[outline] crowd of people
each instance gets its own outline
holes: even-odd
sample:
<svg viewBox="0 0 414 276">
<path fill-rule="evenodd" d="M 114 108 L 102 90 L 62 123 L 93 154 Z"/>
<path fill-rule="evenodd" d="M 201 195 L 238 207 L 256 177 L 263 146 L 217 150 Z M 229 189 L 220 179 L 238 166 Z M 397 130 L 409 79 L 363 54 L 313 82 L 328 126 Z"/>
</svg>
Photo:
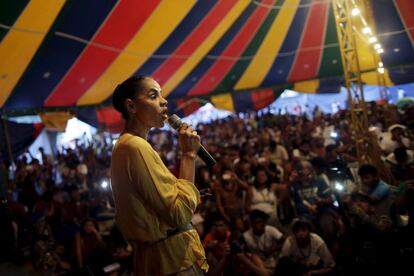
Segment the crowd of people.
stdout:
<svg viewBox="0 0 414 276">
<path fill-rule="evenodd" d="M 209 168 L 198 159 L 195 183 L 199 190 L 206 191 L 191 221 L 202 239 L 209 266 L 209 275 L 348 275 L 366 273 L 381 275 L 413 275 L 414 269 L 410 261 L 414 256 L 414 170 L 412 110 L 398 111 L 391 105 L 386 113 L 382 107 L 371 102 L 368 106 L 371 135 L 375 136 L 383 166 L 358 162 L 354 132 L 348 111 L 342 110 L 333 115 L 320 113 L 316 108 L 311 117 L 304 115 L 274 114 L 269 112 L 237 114 L 195 127 L 205 148 L 216 158 L 218 164 Z M 7 197 L 1 205 L 1 260 L 33 272 L 67 275 L 75 274 L 96 275 L 104 274 L 127 275 L 132 271 L 132 247 L 125 241 L 114 223 L 114 207 L 110 192 L 109 173 L 112 143 L 101 140 L 78 145 L 73 149 L 62 149 L 57 156 L 47 156 L 41 148 L 41 159 L 28 159 L 26 155 L 17 158 L 13 171 L 6 159 L 0 164 L 7 183 Z M 154 130 L 150 135 L 150 140 L 166 165 L 175 175 L 179 175 L 179 154 L 176 149 L 176 132 L 167 130 Z M 384 167 L 391 172 L 391 178 L 383 178 Z"/>
</svg>

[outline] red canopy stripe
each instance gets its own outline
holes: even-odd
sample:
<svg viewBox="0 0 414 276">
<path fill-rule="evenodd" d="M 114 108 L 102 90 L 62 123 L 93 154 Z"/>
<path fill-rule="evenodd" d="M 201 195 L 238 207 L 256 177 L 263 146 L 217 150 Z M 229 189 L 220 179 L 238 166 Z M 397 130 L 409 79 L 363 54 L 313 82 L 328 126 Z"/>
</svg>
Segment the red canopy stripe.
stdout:
<svg viewBox="0 0 414 276">
<path fill-rule="evenodd" d="M 78 59 L 65 76 L 50 95 L 45 102 L 45 106 L 65 106 L 74 104 L 108 67 L 118 56 L 119 52 L 103 48 L 92 44 L 87 46 Z M 151 14 L 160 1 L 145 1 L 125 0 L 119 2 L 110 14 L 92 40 L 92 43 L 94 43 L 117 49 L 123 49 L 137 32 Z"/>
<path fill-rule="evenodd" d="M 122 118 L 121 114 L 118 112 L 112 107 L 105 107 L 101 108 L 97 108 L 96 111 L 96 115 L 98 123 L 102 126 L 106 127 L 110 132 L 117 133 L 121 132 L 123 130 L 125 122 Z"/>
<path fill-rule="evenodd" d="M 215 28 L 221 21 L 225 16 L 237 2 L 236 0 L 228 0 L 226 1 L 219 1 L 201 21 L 191 34 L 189 34 L 185 40 L 181 44 L 172 54 L 172 57 L 168 58 L 153 74 L 154 79 L 156 79 L 162 87 L 169 79 L 180 67 L 187 59 L 178 57 L 181 55 L 187 56 L 192 54 L 205 39 Z"/>
<path fill-rule="evenodd" d="M 323 2 L 317 2 L 312 5 L 308 18 L 300 46 L 299 51 L 295 57 L 295 61 L 290 72 L 288 79 L 289 82 L 314 78 L 316 77 L 318 72 L 323 49 L 324 41 L 325 27 L 327 22 L 329 2 L 325 1 Z M 308 48 L 314 48 L 315 49 L 308 50 Z"/>
<path fill-rule="evenodd" d="M 252 102 L 255 110 L 259 110 L 267 106 L 272 103 L 275 99 L 273 92 L 274 91 L 270 88 L 266 89 L 265 89 L 252 92 L 251 97 Z"/>
<path fill-rule="evenodd" d="M 175 112 L 181 110 L 182 110 L 183 114 L 183 116 L 187 116 L 193 113 L 201 107 L 200 102 L 194 99 L 194 100 L 185 99 L 181 99 L 176 101 L 177 110 L 173 112 Z"/>
<path fill-rule="evenodd" d="M 231 57 L 234 59 L 218 59 L 188 93 L 188 95 L 194 96 L 195 95 L 204 95 L 214 90 L 216 87 L 223 79 L 237 61 L 236 57 L 240 57 L 240 56 L 249 44 L 271 9 L 264 6 L 258 6 L 250 17 L 221 55 L 225 57 Z M 265 0 L 262 4 L 271 5 L 276 1 L 272 0 Z"/>
<path fill-rule="evenodd" d="M 413 14 L 414 8 L 414 1 L 410 0 L 395 0 L 396 7 L 399 13 L 402 20 L 403 24 L 406 29 L 410 28 L 412 29 L 406 31 L 408 32 L 412 44 L 414 47 L 414 18 Z"/>
</svg>

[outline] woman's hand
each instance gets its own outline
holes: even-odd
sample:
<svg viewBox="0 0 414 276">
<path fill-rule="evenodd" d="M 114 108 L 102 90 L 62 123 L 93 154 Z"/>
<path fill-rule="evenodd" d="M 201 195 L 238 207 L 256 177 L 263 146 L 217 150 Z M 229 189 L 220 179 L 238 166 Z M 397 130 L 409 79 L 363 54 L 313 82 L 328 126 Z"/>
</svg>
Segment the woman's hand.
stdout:
<svg viewBox="0 0 414 276">
<path fill-rule="evenodd" d="M 183 154 L 192 154 L 196 155 L 197 152 L 200 146 L 200 136 L 197 135 L 197 133 L 192 127 L 185 123 L 183 123 L 179 129 L 179 137 L 178 137 L 180 148 Z"/>
</svg>

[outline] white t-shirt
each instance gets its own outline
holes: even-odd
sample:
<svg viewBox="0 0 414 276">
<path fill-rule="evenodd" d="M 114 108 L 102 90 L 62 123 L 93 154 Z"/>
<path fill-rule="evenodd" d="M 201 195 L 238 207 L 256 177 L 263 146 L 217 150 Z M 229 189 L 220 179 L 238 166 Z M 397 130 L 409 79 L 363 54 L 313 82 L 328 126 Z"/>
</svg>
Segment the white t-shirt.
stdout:
<svg viewBox="0 0 414 276">
<path fill-rule="evenodd" d="M 253 251 L 263 251 L 268 248 L 274 245 L 275 245 L 276 242 L 282 238 L 283 234 L 276 228 L 272 226 L 266 224 L 264 233 L 260 236 L 256 236 L 251 228 L 245 232 L 244 231 L 243 236 L 249 249 Z"/>
<path fill-rule="evenodd" d="M 264 212 L 269 215 L 276 213 L 277 201 L 277 199 L 273 191 L 272 191 L 268 188 L 258 191 L 253 185 L 252 189 L 251 208 L 251 210 L 259 210 Z"/>
<path fill-rule="evenodd" d="M 245 232 L 243 234 L 244 239 L 249 250 L 259 255 L 263 260 L 266 268 L 270 270 L 274 269 L 276 266 L 276 260 L 273 256 L 266 258 L 264 255 L 265 250 L 276 244 L 278 240 L 282 238 L 283 234 L 276 228 L 266 224 L 264 233 L 260 236 L 256 236 L 251 228 Z"/>
<path fill-rule="evenodd" d="M 391 153 L 397 148 L 400 146 L 399 143 L 393 140 L 392 139 L 392 134 L 389 132 L 384 132 L 378 135 L 378 142 L 381 149 L 387 153 Z M 405 147 L 409 147 L 410 145 L 410 141 L 408 138 L 404 137 L 402 137 L 401 141 Z"/>
<path fill-rule="evenodd" d="M 283 245 L 280 257 L 288 257 L 293 259 L 293 261 L 298 262 L 308 267 L 316 266 L 321 260 L 324 268 L 331 267 L 335 267 L 335 262 L 330 252 L 325 243 L 320 236 L 314 233 L 310 233 L 311 237 L 310 245 L 305 248 L 299 248 L 296 242 L 296 239 L 292 236 L 288 237 Z"/>
</svg>

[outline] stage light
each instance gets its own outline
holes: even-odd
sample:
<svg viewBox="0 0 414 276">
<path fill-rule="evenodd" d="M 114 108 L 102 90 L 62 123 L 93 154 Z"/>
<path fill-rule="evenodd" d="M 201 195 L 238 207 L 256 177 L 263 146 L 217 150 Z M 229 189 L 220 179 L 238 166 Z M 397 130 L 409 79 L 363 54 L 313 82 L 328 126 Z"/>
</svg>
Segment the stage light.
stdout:
<svg viewBox="0 0 414 276">
<path fill-rule="evenodd" d="M 364 27 L 362 31 L 364 34 L 368 34 L 371 33 L 371 29 L 368 27 Z"/>
<path fill-rule="evenodd" d="M 378 41 L 376 37 L 371 37 L 370 36 L 369 41 L 370 44 L 375 43 Z"/>
<path fill-rule="evenodd" d="M 340 183 L 339 182 L 335 182 L 335 186 L 334 186 L 336 190 L 341 191 L 345 190 L 344 189 L 344 186 Z"/>
<path fill-rule="evenodd" d="M 108 187 L 108 181 L 105 180 L 101 182 L 101 186 L 104 190 L 105 189 Z"/>
<path fill-rule="evenodd" d="M 356 7 L 354 7 L 351 12 L 352 17 L 353 16 L 356 16 L 360 14 L 360 10 Z"/>
</svg>

